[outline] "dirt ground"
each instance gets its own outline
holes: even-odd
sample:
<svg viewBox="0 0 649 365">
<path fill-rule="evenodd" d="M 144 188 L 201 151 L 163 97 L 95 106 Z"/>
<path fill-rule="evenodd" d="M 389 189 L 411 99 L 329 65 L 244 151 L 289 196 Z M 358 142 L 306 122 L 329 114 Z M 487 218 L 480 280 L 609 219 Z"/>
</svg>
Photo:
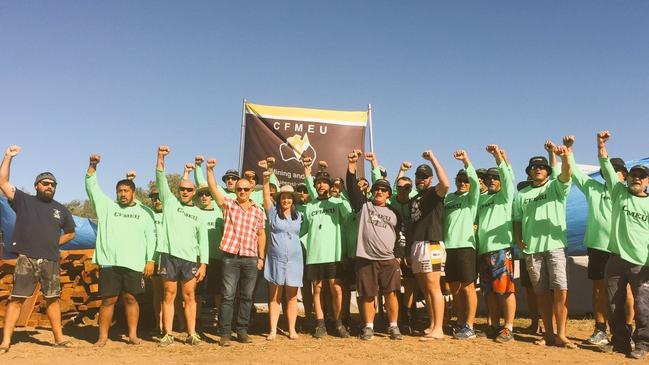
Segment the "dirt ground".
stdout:
<svg viewBox="0 0 649 365">
<path fill-rule="evenodd" d="M 65 333 L 74 343 L 75 348 L 61 349 L 51 347 L 52 336 L 49 330 L 24 328 L 17 330 L 11 350 L 0 357 L 0 364 L 197 364 L 220 363 L 276 364 L 323 363 L 387 363 L 410 364 L 433 363 L 448 364 L 582 364 L 635 363 L 620 354 L 604 354 L 587 347 L 574 350 L 552 347 L 542 347 L 532 344 L 539 336 L 524 334 L 524 328 L 530 324 L 528 319 L 517 320 L 515 330 L 516 341 L 506 344 L 498 344 L 484 337 L 466 341 L 455 340 L 449 337 L 445 340 L 422 342 L 413 336 L 408 336 L 402 341 L 391 341 L 382 333 L 378 333 L 372 341 L 362 341 L 357 338 L 341 339 L 329 336 L 321 340 L 316 340 L 304 332 L 298 340 L 292 340 L 278 334 L 276 341 L 266 341 L 264 333 L 267 329 L 267 314 L 260 314 L 255 317 L 255 326 L 251 331 L 253 344 L 240 344 L 233 340 L 230 348 L 221 348 L 216 344 L 217 336 L 208 332 L 204 334 L 206 343 L 196 348 L 179 342 L 167 348 L 160 348 L 151 336 L 141 335 L 145 342 L 139 346 L 128 345 L 122 335 L 125 331 L 117 325 L 111 329 L 111 339 L 105 347 L 95 349 L 92 345 L 97 335 L 97 328 L 92 326 L 66 328 Z M 568 330 L 569 336 L 579 344 L 592 333 L 592 320 L 570 319 Z M 479 318 L 475 328 L 484 328 L 485 318 Z M 178 334 L 175 338 L 180 339 L 184 335 Z"/>
</svg>

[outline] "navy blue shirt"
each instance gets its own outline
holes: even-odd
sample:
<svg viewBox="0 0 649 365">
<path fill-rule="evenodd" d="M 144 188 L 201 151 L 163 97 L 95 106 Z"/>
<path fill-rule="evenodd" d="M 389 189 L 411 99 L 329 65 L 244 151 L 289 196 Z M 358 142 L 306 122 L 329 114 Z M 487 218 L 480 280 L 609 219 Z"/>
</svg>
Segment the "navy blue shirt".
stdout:
<svg viewBox="0 0 649 365">
<path fill-rule="evenodd" d="M 72 233 L 75 229 L 75 223 L 69 210 L 55 200 L 48 202 L 41 201 L 35 196 L 29 195 L 16 188 L 14 198 L 9 202 L 12 208 L 16 213 L 16 221 L 13 236 L 8 243 L 9 251 L 18 254 L 23 254 L 32 258 L 42 258 L 55 261 L 59 261 L 59 240 L 62 229 L 64 233 Z"/>
</svg>

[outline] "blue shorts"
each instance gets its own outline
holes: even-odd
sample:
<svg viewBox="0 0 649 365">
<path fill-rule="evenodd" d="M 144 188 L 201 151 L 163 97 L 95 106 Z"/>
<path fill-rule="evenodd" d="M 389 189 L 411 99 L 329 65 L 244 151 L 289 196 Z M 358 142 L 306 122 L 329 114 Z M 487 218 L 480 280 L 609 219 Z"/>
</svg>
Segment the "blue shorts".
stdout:
<svg viewBox="0 0 649 365">
<path fill-rule="evenodd" d="M 185 260 L 165 253 L 161 253 L 159 262 L 158 273 L 162 279 L 170 281 L 177 281 L 186 282 L 194 278 L 198 270 L 198 263 Z"/>
</svg>

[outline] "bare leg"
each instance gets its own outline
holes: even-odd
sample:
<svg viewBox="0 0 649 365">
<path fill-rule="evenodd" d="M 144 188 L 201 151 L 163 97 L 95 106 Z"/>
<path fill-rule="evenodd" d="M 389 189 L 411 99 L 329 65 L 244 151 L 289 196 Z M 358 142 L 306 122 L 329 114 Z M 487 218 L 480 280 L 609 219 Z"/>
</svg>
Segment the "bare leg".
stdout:
<svg viewBox="0 0 649 365">
<path fill-rule="evenodd" d="M 93 346 L 101 347 L 105 346 L 108 339 L 109 329 L 111 325 L 113 317 L 114 311 L 114 307 L 117 301 L 118 296 L 113 296 L 111 297 L 103 298 L 101 306 L 99 310 L 99 316 L 98 320 L 99 330 L 99 335 L 98 339 Z"/>
<path fill-rule="evenodd" d="M 470 327 L 473 328 L 476 313 L 477 309 L 477 295 L 474 281 L 469 283 L 462 283 L 462 287 L 461 291 L 466 305 L 465 309 L 466 313 L 466 319 L 465 323 Z"/>
<path fill-rule="evenodd" d="M 19 317 L 21 307 L 25 299 L 26 298 L 11 298 L 6 308 L 5 316 L 4 320 L 3 337 L 2 344 L 0 344 L 0 348 L 7 349 L 10 347 L 11 342 L 11 338 L 15 328 L 15 326 Z"/>
<path fill-rule="evenodd" d="M 63 342 L 65 340 L 62 332 L 61 315 L 60 307 L 59 302 L 59 297 L 55 298 L 46 298 L 46 313 L 51 325 L 54 338 L 56 344 Z"/>
<path fill-rule="evenodd" d="M 331 292 L 332 309 L 334 317 L 337 322 L 341 320 L 342 306 L 342 282 L 337 279 L 329 279 L 329 285 Z"/>
<path fill-rule="evenodd" d="M 163 298 L 162 309 L 163 327 L 165 334 L 171 334 L 172 332 L 174 315 L 175 307 L 175 299 L 177 291 L 177 282 L 162 279 L 164 292 Z"/>
<path fill-rule="evenodd" d="M 433 272 L 431 273 L 419 273 L 415 275 L 426 298 L 426 304 L 431 314 L 431 322 L 427 336 L 437 338 L 443 338 L 444 334 L 442 329 L 444 314 L 444 299 L 441 290 L 440 284 L 441 272 Z"/>
<path fill-rule="evenodd" d="M 384 295 L 384 299 L 386 308 L 386 312 L 388 323 L 396 323 L 398 319 L 399 305 L 397 297 L 396 292 L 392 291 Z"/>
<path fill-rule="evenodd" d="M 528 328 L 529 332 L 535 334 L 540 332 L 540 328 L 539 321 L 540 313 L 539 308 L 537 302 L 537 297 L 532 288 L 526 288 L 526 295 L 528 306 L 528 310 L 531 321 L 531 323 Z"/>
<path fill-rule="evenodd" d="M 499 327 L 500 323 L 500 308 L 498 304 L 498 299 L 495 293 L 491 292 L 485 297 L 486 299 L 488 312 L 490 321 L 489 325 L 493 327 Z"/>
<path fill-rule="evenodd" d="M 500 306 L 502 309 L 505 325 L 505 326 L 511 330 L 513 329 L 513 327 L 516 311 L 516 298 L 514 293 L 505 293 L 499 297 Z"/>
<path fill-rule="evenodd" d="M 187 328 L 187 332 L 190 336 L 196 333 L 196 326 L 197 306 L 195 292 L 197 282 L 195 277 L 183 283 L 182 289 L 183 299 L 185 304 L 184 307 L 184 311 Z"/>
<path fill-rule="evenodd" d="M 157 325 L 157 331 L 161 332 L 163 331 L 162 318 L 162 301 L 163 291 L 162 280 L 159 276 L 155 276 L 151 278 L 153 293 L 153 307 L 155 322 Z"/>
<path fill-rule="evenodd" d="M 625 314 L 626 324 L 632 325 L 634 320 L 635 315 L 634 304 L 634 297 L 632 292 L 631 287 L 628 283 L 627 286 L 627 292 L 625 306 Z"/>
<path fill-rule="evenodd" d="M 271 340 L 275 338 L 277 331 L 277 326 L 280 315 L 281 309 L 280 310 L 281 303 L 282 291 L 282 287 L 269 283 L 269 309 L 270 331 L 269 335 L 266 339 Z"/>
<path fill-rule="evenodd" d="M 289 333 L 289 338 L 294 339 L 298 337 L 296 330 L 297 308 L 297 296 L 298 288 L 296 287 L 286 286 L 285 289 L 287 300 L 287 308 L 286 313 L 288 325 Z"/>
<path fill-rule="evenodd" d="M 553 320 L 553 302 L 554 304 L 552 293 L 548 290 L 536 295 L 539 311 L 545 327 L 544 338 L 546 340 L 546 344 L 550 345 L 554 344 L 555 337 L 554 333 Z"/>
<path fill-rule="evenodd" d="M 314 280 L 313 283 L 313 300 L 315 313 L 317 321 L 324 321 L 324 315 L 323 308 L 321 300 L 321 297 L 323 282 L 322 280 Z"/>
<path fill-rule="evenodd" d="M 454 305 L 455 311 L 457 316 L 458 324 L 463 325 L 467 323 L 467 299 L 463 290 L 462 290 L 462 283 L 458 282 L 449 282 L 452 296 L 453 294 Z"/>
<path fill-rule="evenodd" d="M 608 302 L 606 291 L 606 285 L 604 279 L 600 280 L 594 280 L 593 283 L 592 299 L 593 303 L 594 318 L 596 323 L 606 323 L 607 302 Z"/>
<path fill-rule="evenodd" d="M 123 300 L 125 304 L 125 311 L 127 323 L 129 340 L 131 344 L 139 344 L 140 340 L 137 335 L 137 329 L 139 317 L 139 305 L 134 295 L 124 292 L 122 296 Z"/>
</svg>

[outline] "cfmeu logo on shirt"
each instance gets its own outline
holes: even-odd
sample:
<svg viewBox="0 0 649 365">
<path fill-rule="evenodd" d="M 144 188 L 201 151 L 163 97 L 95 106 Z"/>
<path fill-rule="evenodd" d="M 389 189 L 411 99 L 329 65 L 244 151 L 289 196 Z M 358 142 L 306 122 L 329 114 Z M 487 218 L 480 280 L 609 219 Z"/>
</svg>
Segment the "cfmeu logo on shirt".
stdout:
<svg viewBox="0 0 649 365">
<path fill-rule="evenodd" d="M 61 219 L 60 212 L 58 209 L 53 209 L 53 218 L 57 219 Z"/>
</svg>

